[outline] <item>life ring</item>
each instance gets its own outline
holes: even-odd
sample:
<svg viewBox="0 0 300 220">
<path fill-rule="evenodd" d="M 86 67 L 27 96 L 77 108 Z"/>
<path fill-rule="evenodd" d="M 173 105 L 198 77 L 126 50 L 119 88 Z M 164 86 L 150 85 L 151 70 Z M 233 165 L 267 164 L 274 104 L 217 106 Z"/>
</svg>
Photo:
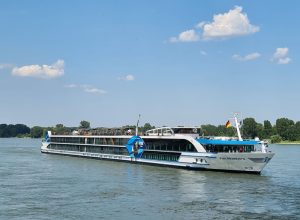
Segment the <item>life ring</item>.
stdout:
<svg viewBox="0 0 300 220">
<path fill-rule="evenodd" d="M 145 144 L 142 138 L 138 136 L 134 136 L 128 140 L 126 147 L 130 156 L 130 157 L 135 158 L 139 158 L 141 157 L 145 147 Z"/>
</svg>

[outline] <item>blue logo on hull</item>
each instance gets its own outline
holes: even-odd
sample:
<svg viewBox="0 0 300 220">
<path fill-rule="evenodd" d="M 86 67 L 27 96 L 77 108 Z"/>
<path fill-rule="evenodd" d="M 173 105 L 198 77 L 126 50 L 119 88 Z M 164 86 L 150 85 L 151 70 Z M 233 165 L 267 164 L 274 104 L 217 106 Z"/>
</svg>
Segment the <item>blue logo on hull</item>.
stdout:
<svg viewBox="0 0 300 220">
<path fill-rule="evenodd" d="M 130 156 L 130 157 L 135 158 L 139 158 L 141 157 L 145 147 L 145 144 L 142 138 L 138 136 L 133 136 L 133 137 L 129 139 L 127 144 L 126 147 Z"/>
</svg>

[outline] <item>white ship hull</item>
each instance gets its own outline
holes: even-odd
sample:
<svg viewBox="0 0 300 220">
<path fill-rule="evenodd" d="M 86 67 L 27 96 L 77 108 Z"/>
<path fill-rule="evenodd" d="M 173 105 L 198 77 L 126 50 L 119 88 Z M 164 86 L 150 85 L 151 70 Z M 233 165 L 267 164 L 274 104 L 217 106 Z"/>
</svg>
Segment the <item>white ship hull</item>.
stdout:
<svg viewBox="0 0 300 220">
<path fill-rule="evenodd" d="M 134 163 L 143 164 L 174 167 L 181 168 L 189 169 L 206 170 L 218 171 L 235 172 L 242 172 L 259 174 L 274 155 L 274 153 L 250 152 L 252 153 L 212 153 L 182 152 L 180 156 L 178 161 L 171 161 L 150 159 L 138 158 L 133 158 L 128 155 L 107 154 L 101 153 L 96 153 L 76 151 L 72 151 L 53 149 L 48 148 L 49 143 L 45 142 L 41 148 L 41 152 L 44 153 L 56 154 L 70 156 L 83 157 L 96 159 L 111 160 Z"/>
</svg>

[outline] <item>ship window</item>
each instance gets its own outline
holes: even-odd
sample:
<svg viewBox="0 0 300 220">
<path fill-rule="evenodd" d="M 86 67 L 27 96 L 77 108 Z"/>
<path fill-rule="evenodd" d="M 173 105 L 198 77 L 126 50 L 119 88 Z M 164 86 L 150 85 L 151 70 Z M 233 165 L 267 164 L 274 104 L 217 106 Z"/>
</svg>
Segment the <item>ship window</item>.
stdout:
<svg viewBox="0 0 300 220">
<path fill-rule="evenodd" d="M 94 138 L 88 138 L 87 143 L 90 144 L 94 144 Z"/>
<path fill-rule="evenodd" d="M 105 139 L 104 138 L 100 138 L 100 144 L 104 144 L 105 143 Z"/>
<path fill-rule="evenodd" d="M 114 145 L 114 143 L 113 138 L 109 138 L 108 141 L 109 146 L 110 145 Z"/>
<path fill-rule="evenodd" d="M 178 144 L 174 144 L 173 147 L 173 151 L 179 151 L 179 145 Z"/>
<path fill-rule="evenodd" d="M 79 143 L 84 144 L 85 144 L 85 138 L 79 138 Z"/>
<path fill-rule="evenodd" d="M 240 145 L 233 146 L 227 145 L 204 145 L 206 151 L 211 152 L 217 153 L 220 152 L 239 153 L 237 152 L 250 152 L 254 150 L 254 146 Z"/>
<path fill-rule="evenodd" d="M 177 161 L 179 157 L 180 154 L 176 155 L 174 155 L 166 153 L 154 153 L 144 152 L 144 155 L 143 153 L 142 158 L 149 159 L 158 160 L 173 161 Z"/>
<path fill-rule="evenodd" d="M 144 140 L 147 147 L 147 149 L 159 150 L 168 151 L 182 151 L 197 152 L 197 151 L 193 144 L 188 141 L 184 139 L 157 139 L 145 138 Z"/>
<path fill-rule="evenodd" d="M 154 150 L 160 150 L 160 146 L 158 142 L 157 144 L 154 144 Z"/>
<path fill-rule="evenodd" d="M 180 151 L 188 151 L 186 149 L 186 145 L 180 145 L 179 147 Z"/>
</svg>

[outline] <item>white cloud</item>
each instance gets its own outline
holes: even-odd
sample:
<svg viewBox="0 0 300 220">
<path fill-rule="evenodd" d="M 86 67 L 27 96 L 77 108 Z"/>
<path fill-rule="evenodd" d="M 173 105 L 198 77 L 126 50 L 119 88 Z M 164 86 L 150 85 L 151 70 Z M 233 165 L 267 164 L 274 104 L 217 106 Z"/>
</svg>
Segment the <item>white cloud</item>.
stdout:
<svg viewBox="0 0 300 220">
<path fill-rule="evenodd" d="M 129 74 L 127 75 L 122 77 L 118 77 L 118 80 L 131 81 L 135 80 L 135 77 L 133 75 Z"/>
<path fill-rule="evenodd" d="M 207 22 L 202 21 L 202 22 L 199 23 L 194 27 L 202 29 Z"/>
<path fill-rule="evenodd" d="M 71 84 L 70 84 L 63 86 L 66 88 L 72 89 L 74 88 L 78 88 L 85 92 L 90 93 L 98 94 L 102 95 L 107 93 L 106 91 L 95 87 L 94 86 L 85 84 L 81 85 Z"/>
<path fill-rule="evenodd" d="M 202 35 L 204 39 L 222 38 L 226 38 L 239 36 L 252 34 L 259 31 L 259 27 L 257 26 L 252 25 L 249 20 L 247 14 L 243 13 L 242 11 L 242 7 L 238 6 L 235 7 L 235 8 L 226 13 L 222 14 L 218 14 L 213 16 L 213 20 L 211 23 L 207 23 L 203 25 L 202 24 L 203 33 Z"/>
<path fill-rule="evenodd" d="M 288 53 L 289 49 L 287 48 L 277 48 L 271 59 L 271 61 L 276 62 L 278 64 L 289 64 L 287 63 L 291 62 L 291 58 L 288 57 Z"/>
<path fill-rule="evenodd" d="M 135 79 L 133 75 L 130 74 L 128 75 L 124 78 L 128 81 L 133 81 Z"/>
<path fill-rule="evenodd" d="M 292 60 L 288 57 L 284 58 L 280 58 L 278 61 L 278 64 L 287 64 Z"/>
<path fill-rule="evenodd" d="M 64 87 L 69 88 L 74 88 L 79 87 L 75 84 L 67 84 L 69 85 L 65 85 Z"/>
<path fill-rule="evenodd" d="M 206 52 L 202 50 L 200 51 L 201 55 L 206 56 L 207 54 L 207 52 Z"/>
<path fill-rule="evenodd" d="M 54 64 L 50 65 L 30 65 L 19 67 L 14 67 L 12 70 L 12 75 L 26 77 L 35 77 L 48 79 L 53 78 L 59 77 L 63 75 L 64 73 L 64 60 L 57 60 Z"/>
<path fill-rule="evenodd" d="M 182 32 L 176 37 L 171 37 L 168 41 L 172 43 L 179 42 L 193 42 L 198 41 L 202 39 L 204 40 L 215 39 L 221 39 L 234 37 L 252 34 L 258 32 L 260 28 L 257 26 L 251 24 L 246 13 L 242 12 L 243 8 L 239 6 L 235 6 L 235 7 L 227 12 L 222 14 L 218 14 L 213 16 L 213 21 L 209 22 L 203 22 L 205 21 L 200 22 L 196 25 L 194 29 L 192 29 Z M 200 30 L 197 29 L 202 29 L 202 34 Z"/>
<path fill-rule="evenodd" d="M 85 88 L 84 91 L 90 93 L 104 94 L 108 93 L 106 91 L 96 88 L 90 87 L 92 88 Z"/>
<path fill-rule="evenodd" d="M 275 53 L 273 55 L 273 59 L 279 59 L 284 57 L 287 56 L 288 52 L 289 49 L 287 48 L 277 48 Z"/>
<path fill-rule="evenodd" d="M 171 37 L 169 41 L 173 43 L 178 42 L 192 42 L 199 41 L 200 39 L 199 35 L 194 31 L 196 30 L 191 29 L 186 31 L 185 31 L 181 33 L 180 33 L 178 37 Z"/>
<path fill-rule="evenodd" d="M 254 52 L 256 53 L 252 53 L 244 56 L 244 57 L 240 55 L 236 54 L 231 57 L 234 59 L 240 61 L 248 61 L 258 59 L 261 55 L 260 53 Z"/>
<path fill-rule="evenodd" d="M 99 94 L 106 94 L 107 92 L 105 90 L 99 89 L 91 85 L 87 85 L 85 84 L 83 85 L 79 85 L 80 88 L 85 92 Z"/>
</svg>

